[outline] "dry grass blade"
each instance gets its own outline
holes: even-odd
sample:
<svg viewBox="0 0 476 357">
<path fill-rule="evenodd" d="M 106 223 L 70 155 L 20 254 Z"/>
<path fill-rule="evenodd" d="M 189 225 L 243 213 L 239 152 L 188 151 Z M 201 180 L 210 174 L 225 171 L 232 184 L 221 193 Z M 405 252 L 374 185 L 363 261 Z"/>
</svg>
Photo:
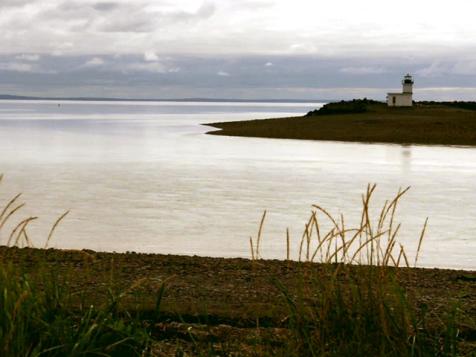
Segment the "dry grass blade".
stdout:
<svg viewBox="0 0 476 357">
<path fill-rule="evenodd" d="M 360 246 L 356 251 L 352 257 L 350 261 L 350 262 L 354 262 L 357 255 L 362 249 L 372 243 L 376 240 L 380 238 L 385 232 L 383 232 L 371 238 L 366 241 L 362 244 Z M 372 258 L 371 256 L 370 258 Z"/>
<path fill-rule="evenodd" d="M 260 259 L 260 245 L 262 233 L 264 225 L 264 222 L 266 217 L 267 211 L 265 210 L 261 219 L 261 220 L 258 233 L 256 245 L 255 257 L 256 259 Z"/>
<path fill-rule="evenodd" d="M 380 233 L 383 228 L 384 222 L 384 218 L 386 209 L 389 202 L 386 200 L 382 209 L 380 213 L 377 228 L 377 232 Z"/>
<path fill-rule="evenodd" d="M 400 266 L 400 262 L 402 257 L 404 253 L 403 247 L 401 246 L 400 245 L 400 250 L 396 263 L 396 267 L 399 267 Z"/>
<path fill-rule="evenodd" d="M 38 219 L 38 217 L 30 217 L 28 218 L 23 220 L 19 223 L 17 225 L 12 231 L 9 237 L 6 245 L 9 246 L 10 246 L 11 242 L 12 242 L 13 238 L 17 232 L 19 232 L 16 239 L 15 240 L 15 244 L 13 245 L 17 245 L 19 238 L 21 235 L 23 229 L 32 221 Z"/>
<path fill-rule="evenodd" d="M 367 241 L 364 243 L 368 250 L 370 245 L 370 254 L 367 250 L 367 257 L 371 257 L 370 258 L 369 264 L 373 264 L 375 254 L 375 250 L 374 246 L 375 240 L 373 239 L 368 239 L 368 237 L 374 237 L 373 232 L 369 210 L 370 201 L 373 193 L 376 187 L 376 184 L 370 185 L 370 183 L 367 187 L 366 195 L 363 198 L 363 212 L 365 231 L 367 235 Z M 371 243 L 369 245 L 365 244 L 367 242 Z M 379 237 L 379 235 L 376 236 Z"/>
<path fill-rule="evenodd" d="M 45 243 L 44 248 L 45 249 L 47 248 L 50 241 L 52 237 L 54 232 L 59 224 L 70 212 L 69 210 L 64 213 L 56 220 L 51 229 L 48 235 L 47 239 Z"/>
<path fill-rule="evenodd" d="M 1 222 L 4 216 L 13 204 L 19 199 L 22 194 L 20 193 L 19 193 L 9 201 L 0 214 L 0 220 Z"/>
<path fill-rule="evenodd" d="M 306 236 L 308 228 L 306 224 L 304 229 L 300 243 L 299 250 L 299 252 L 298 259 L 300 263 L 302 256 L 302 252 L 303 248 L 304 240 Z"/>
<path fill-rule="evenodd" d="M 23 193 L 19 193 L 9 201 L 0 214 L 0 220 L 4 219 L 3 218 L 3 217 L 8 210 L 18 199 L 22 194 Z"/>
<path fill-rule="evenodd" d="M 340 233 L 337 229 L 337 233 L 334 227 L 331 232 L 333 232 L 332 233 L 328 239 L 327 242 L 327 247 L 325 257 L 325 262 L 328 263 L 333 263 L 329 261 L 329 259 L 331 252 L 331 248 L 336 237 L 340 235 Z"/>
<path fill-rule="evenodd" d="M 25 226 L 22 230 L 22 231 L 25 241 L 26 242 L 28 247 L 34 248 L 34 246 L 27 233 L 26 227 Z"/>
<path fill-rule="evenodd" d="M 416 254 L 415 257 L 414 266 L 416 267 L 420 252 L 422 243 L 426 230 L 428 222 L 428 217 L 427 217 L 424 224 L 422 231 L 420 235 L 419 241 Z"/>
<path fill-rule="evenodd" d="M 344 242 L 338 249 L 337 247 L 335 251 L 329 258 L 329 260 L 333 260 L 332 259 L 336 257 L 334 256 L 342 250 L 343 251 L 342 258 L 340 262 L 344 263 L 351 262 L 346 259 L 348 257 L 348 253 L 351 247 L 364 228 L 364 227 L 359 228 L 361 229 L 349 229 L 345 230 L 345 233 L 356 232 L 349 241 L 344 241 Z M 342 234 L 340 231 L 336 236 Z"/>
<path fill-rule="evenodd" d="M 250 244 L 251 256 L 253 262 L 255 260 L 255 256 L 254 249 L 253 240 L 251 236 L 249 239 Z"/>
<path fill-rule="evenodd" d="M 310 238 L 309 225 L 306 225 L 306 231 L 305 229 L 306 235 L 306 261 L 308 262 L 310 258 Z"/>
<path fill-rule="evenodd" d="M 319 246 L 319 243 L 320 245 L 322 240 L 320 226 L 318 221 L 317 218 L 316 213 L 314 213 L 315 217 L 314 223 L 316 227 L 317 242 Z M 321 257 L 320 255 L 321 260 L 323 259 L 322 252 L 322 250 L 320 253 Z M 312 262 L 314 259 L 315 255 L 315 253 L 311 259 Z"/>
<path fill-rule="evenodd" d="M 400 229 L 401 225 L 402 224 L 399 224 L 393 234 L 390 240 L 387 244 L 387 248 L 383 256 L 383 260 L 382 264 L 385 265 L 388 263 L 389 257 L 390 256 L 391 256 L 393 249 L 396 243 L 396 237 Z"/>
<path fill-rule="evenodd" d="M 312 236 L 313 232 L 314 222 L 317 218 L 316 217 L 316 212 L 314 211 L 312 211 L 311 216 L 308 222 L 309 236 Z"/>
<path fill-rule="evenodd" d="M 289 230 L 287 227 L 286 232 L 286 245 L 287 253 L 286 257 L 288 258 L 286 258 L 289 262 L 290 258 L 290 237 Z"/>
<path fill-rule="evenodd" d="M 342 247 L 345 248 L 346 242 L 346 233 L 344 216 L 341 212 L 340 218 L 341 216 L 341 224 L 340 235 L 342 242 Z M 346 250 L 344 249 L 341 251 L 343 252 L 342 261 L 345 261 L 345 254 Z"/>
<path fill-rule="evenodd" d="M 395 198 L 391 201 L 391 202 L 386 211 L 384 215 L 383 220 L 385 220 L 391 209 L 389 231 L 388 239 L 389 237 L 389 240 L 392 234 L 393 224 L 397 206 L 400 199 L 404 194 L 410 190 L 411 186 L 408 186 L 407 188 L 402 191 L 400 188 Z"/>
<path fill-rule="evenodd" d="M 394 240 L 389 244 L 388 244 L 384 257 L 383 256 L 382 266 L 388 266 L 389 264 L 389 260 L 392 260 L 396 266 L 395 261 L 395 260 L 393 257 L 393 253 L 392 253 L 396 244 L 396 241 Z"/>
<path fill-rule="evenodd" d="M 338 234 L 335 233 L 335 228 L 334 228 L 329 232 L 324 236 L 324 237 L 319 243 L 314 252 L 314 253 L 311 258 L 311 260 L 312 262 L 317 254 L 317 253 L 321 252 L 321 262 L 323 262 L 324 258 L 323 254 L 322 256 L 322 251 L 325 243 L 332 237 Z"/>
<path fill-rule="evenodd" d="M 326 262 L 332 262 L 333 259 L 337 257 L 340 251 L 347 252 L 349 248 L 353 241 L 353 239 L 352 239 L 348 242 L 344 241 L 342 245 L 340 246 L 336 246 L 335 250 L 334 251 L 329 257 Z M 345 258 L 345 254 L 343 254 L 341 259 L 340 262 L 344 263 L 346 262 Z M 334 237 L 341 236 L 343 232 L 337 232 Z M 355 231 L 355 229 L 350 229 L 345 232 L 348 232 Z M 353 236 L 356 237 L 356 236 L 357 235 Z M 337 241 L 334 242 L 337 243 Z"/>
<path fill-rule="evenodd" d="M 360 238 L 362 231 L 366 228 L 361 226 L 359 229 L 349 229 L 348 232 L 354 231 L 356 232 L 354 235 L 346 244 L 344 255 L 346 257 L 348 256 L 348 252 L 350 248 L 358 237 Z M 359 241 L 359 246 L 362 244 L 360 239 Z"/>
<path fill-rule="evenodd" d="M 325 214 L 330 220 L 333 224 L 337 230 L 340 230 L 340 228 L 337 222 L 328 211 L 323 208 L 315 204 L 311 206 L 313 207 Z"/>
<path fill-rule="evenodd" d="M 402 255 L 405 261 L 406 267 L 410 267 L 410 265 L 406 254 L 403 245 L 400 244 L 401 250 Z"/>
<path fill-rule="evenodd" d="M 0 231 L 9 219 L 12 216 L 23 207 L 25 206 L 25 203 L 19 205 L 9 212 L 5 218 L 0 223 Z"/>
</svg>

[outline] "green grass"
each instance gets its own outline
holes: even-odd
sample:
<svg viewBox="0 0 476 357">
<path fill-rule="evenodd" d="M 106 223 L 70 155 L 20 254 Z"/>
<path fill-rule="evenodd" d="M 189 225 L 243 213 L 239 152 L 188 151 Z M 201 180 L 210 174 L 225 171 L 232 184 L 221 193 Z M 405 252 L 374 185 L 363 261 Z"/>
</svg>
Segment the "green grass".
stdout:
<svg viewBox="0 0 476 357">
<path fill-rule="evenodd" d="M 113 296 L 101 306 L 70 304 L 75 295 L 64 283 L 56 280 L 55 276 L 45 273 L 40 281 L 32 279 L 11 266 L 0 264 L 0 306 L 2 310 L 0 317 L 0 356 L 30 356 L 140 356 L 147 352 L 150 339 L 149 334 L 140 321 L 135 320 L 130 316 L 118 313 L 116 307 L 120 296 Z"/>
<path fill-rule="evenodd" d="M 299 117 L 232 122 L 206 124 L 222 130 L 209 132 L 209 134 L 220 135 L 255 137 L 295 139 L 379 143 L 422 144 L 437 145 L 476 145 L 476 111 L 472 107 L 432 103 L 418 104 L 411 108 L 389 108 L 384 104 L 370 102 L 364 112 L 350 113 L 342 113 L 340 107 L 328 114 L 317 112 L 307 116 Z"/>
<path fill-rule="evenodd" d="M 312 277 L 315 289 L 301 291 L 297 296 L 292 296 L 285 286 L 280 286 L 289 308 L 289 327 L 292 332 L 292 338 L 287 348 L 290 355 L 322 356 L 460 356 L 458 329 L 458 306 L 450 306 L 438 325 L 428 325 L 427 320 L 428 307 L 416 308 L 411 298 L 398 282 L 395 271 L 382 270 L 381 268 L 362 270 L 357 272 L 344 267 L 330 267 L 327 279 Z M 346 276 L 346 286 L 336 277 L 337 272 Z M 321 292 L 312 299 L 311 296 L 317 291 Z M 314 303 L 306 303 L 309 299 Z"/>
</svg>

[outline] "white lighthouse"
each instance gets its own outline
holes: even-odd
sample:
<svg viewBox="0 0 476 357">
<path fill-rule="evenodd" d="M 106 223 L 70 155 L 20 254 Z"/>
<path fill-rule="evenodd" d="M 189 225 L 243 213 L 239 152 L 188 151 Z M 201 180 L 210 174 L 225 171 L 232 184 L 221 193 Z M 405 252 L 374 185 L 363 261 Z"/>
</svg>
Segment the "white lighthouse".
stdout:
<svg viewBox="0 0 476 357">
<path fill-rule="evenodd" d="M 409 74 L 407 74 L 402 81 L 403 88 L 402 93 L 387 93 L 387 103 L 389 107 L 411 107 L 413 104 L 413 97 L 412 99 L 413 91 L 413 86 L 414 82 L 412 76 Z"/>
</svg>

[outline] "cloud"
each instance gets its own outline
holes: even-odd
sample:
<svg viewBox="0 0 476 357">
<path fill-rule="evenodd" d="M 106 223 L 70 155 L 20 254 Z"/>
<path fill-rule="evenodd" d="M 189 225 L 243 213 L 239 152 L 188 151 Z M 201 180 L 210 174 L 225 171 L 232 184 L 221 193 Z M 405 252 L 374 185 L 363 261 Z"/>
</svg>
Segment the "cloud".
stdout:
<svg viewBox="0 0 476 357">
<path fill-rule="evenodd" d="M 105 62 L 102 58 L 98 57 L 94 57 L 83 64 L 83 67 L 93 67 L 102 66 Z"/>
<path fill-rule="evenodd" d="M 33 62 L 39 61 L 41 57 L 39 55 L 35 54 L 20 54 L 22 55 L 17 55 L 15 58 L 19 60 L 21 60 Z"/>
<path fill-rule="evenodd" d="M 7 54 L 29 53 L 96 56 L 116 53 L 142 55 L 152 49 L 160 49 L 160 57 L 175 54 L 209 56 L 236 55 L 263 55 L 265 59 L 275 55 L 310 55 L 338 58 L 344 56 L 351 58 L 420 58 L 433 59 L 443 57 L 458 58 L 473 58 L 476 47 L 470 33 L 476 33 L 476 24 L 473 19 L 474 5 L 466 0 L 455 0 L 450 4 L 438 1 L 430 7 L 424 2 L 403 0 L 390 13 L 384 7 L 376 8 L 371 0 L 364 0 L 354 3 L 342 0 L 323 2 L 304 0 L 133 0 L 0 0 L 0 53 Z M 413 12 L 404 11 L 410 5 Z"/>
<path fill-rule="evenodd" d="M 149 51 L 148 51 L 144 53 L 144 60 L 150 62 L 155 62 L 159 61 L 159 57 L 158 56 L 155 52 Z"/>
<path fill-rule="evenodd" d="M 0 3 L 0 8 L 3 7 L 22 7 L 32 2 L 28 0 L 2 0 Z"/>
<path fill-rule="evenodd" d="M 448 67 L 443 64 L 437 61 L 435 61 L 430 64 L 430 65 L 420 69 L 415 72 L 418 75 L 422 77 L 438 77 L 443 75 L 447 73 L 448 71 Z"/>
<path fill-rule="evenodd" d="M 451 69 L 452 73 L 460 75 L 474 75 L 476 72 L 476 60 L 460 60 L 454 64 Z"/>
<path fill-rule="evenodd" d="M 378 67 L 345 67 L 338 70 L 342 73 L 354 75 L 361 75 L 378 74 L 382 74 L 387 72 L 384 68 Z"/>
<path fill-rule="evenodd" d="M 99 94 L 103 96 L 141 97 L 209 97 L 262 98 L 339 99 L 366 97 L 383 100 L 387 92 L 399 88 L 402 75 L 408 72 L 415 74 L 415 95 L 417 99 L 430 98 L 465 99 L 475 92 L 471 89 L 476 81 L 476 72 L 470 73 L 473 64 L 470 57 L 466 59 L 435 58 L 430 60 L 415 58 L 402 59 L 397 58 L 385 59 L 368 57 L 365 62 L 361 59 L 344 56 L 332 57 L 309 55 L 230 55 L 224 56 L 208 55 L 158 54 L 156 44 L 150 44 L 146 50 L 135 54 L 111 54 L 73 55 L 68 53 L 62 56 L 43 55 L 36 61 L 27 61 L 21 53 L 0 55 L 0 91 L 12 91 L 43 96 L 45 92 L 68 96 Z M 440 73 L 439 67 L 444 70 L 443 75 L 423 76 L 416 72 L 433 67 L 433 73 Z M 279 63 L 279 73 L 273 70 Z M 94 85 L 98 88 L 97 93 L 93 89 Z M 265 66 L 269 62 L 275 66 Z"/>
<path fill-rule="evenodd" d="M 173 10 L 163 10 L 154 6 L 154 2 L 150 1 L 143 3 L 115 3 L 107 5 L 111 9 L 106 13 L 103 9 L 100 17 L 96 16 L 89 22 L 88 26 L 93 29 L 103 32 L 138 33 L 152 33 L 167 27 L 173 27 L 177 28 L 182 23 L 194 22 L 209 18 L 215 13 L 215 5 L 210 2 L 205 2 L 195 11 Z"/>
<path fill-rule="evenodd" d="M 21 72 L 33 72 L 34 67 L 31 64 L 18 62 L 10 62 L 8 63 L 0 63 L 0 70 L 6 71 Z"/>
<path fill-rule="evenodd" d="M 307 53 L 305 54 L 311 53 L 315 53 L 317 49 L 317 48 L 314 44 L 310 43 L 292 43 L 294 44 L 290 44 L 289 49 L 292 53 Z"/>
<path fill-rule="evenodd" d="M 110 11 L 115 9 L 119 7 L 121 5 L 117 2 L 100 2 L 93 4 L 92 8 L 93 7 L 96 11 L 101 11 L 99 12 L 106 11 Z"/>
<path fill-rule="evenodd" d="M 267 62 L 266 64 L 265 62 L 265 67 L 269 67 L 273 66 L 273 63 L 271 62 Z"/>
<path fill-rule="evenodd" d="M 142 72 L 161 73 L 165 73 L 169 72 L 169 68 L 165 65 L 159 62 L 153 62 L 143 63 L 137 62 L 135 63 L 131 63 L 124 66 L 123 65 L 123 70 L 127 72 Z"/>
<path fill-rule="evenodd" d="M 113 17 L 112 16 L 96 19 L 89 24 L 89 28 L 98 32 L 125 33 L 145 33 L 152 32 L 156 27 L 154 16 L 150 14 L 139 12 L 135 9 L 131 9 L 131 15 L 126 15 L 124 11 L 120 11 L 117 16 Z"/>
<path fill-rule="evenodd" d="M 112 55 L 108 56 L 94 57 L 76 66 L 76 70 L 80 70 L 83 72 L 86 70 L 94 70 L 97 76 L 97 71 L 105 73 L 114 73 L 117 75 L 131 73 L 155 73 L 159 74 L 170 73 L 177 73 L 181 71 L 180 67 L 174 64 L 172 59 L 165 61 L 161 61 L 155 53 L 148 52 L 141 56 Z M 68 62 L 68 58 L 64 58 L 63 62 Z M 73 66 L 65 67 L 66 71 Z"/>
</svg>

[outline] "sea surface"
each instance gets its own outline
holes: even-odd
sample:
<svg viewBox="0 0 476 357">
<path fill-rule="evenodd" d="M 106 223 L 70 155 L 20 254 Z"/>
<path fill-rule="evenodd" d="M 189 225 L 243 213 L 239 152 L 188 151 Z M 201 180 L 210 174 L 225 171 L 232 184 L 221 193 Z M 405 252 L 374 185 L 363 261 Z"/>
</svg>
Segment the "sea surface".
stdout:
<svg viewBox="0 0 476 357">
<path fill-rule="evenodd" d="M 53 247 L 123 252 L 128 251 L 228 257 L 250 257 L 249 237 L 256 237 L 263 210 L 267 211 L 262 237 L 261 255 L 265 258 L 285 259 L 286 255 L 286 228 L 290 231 L 292 257 L 296 258 L 301 236 L 313 204 L 318 204 L 337 216 L 344 215 L 347 228 L 360 222 L 361 198 L 369 183 L 377 183 L 377 187 L 371 213 L 375 216 L 386 199 L 391 199 L 399 189 L 411 186 L 397 210 L 397 221 L 401 223 L 399 238 L 412 261 L 425 218 L 430 217 L 419 262 L 419 266 L 476 269 L 476 149 L 460 147 L 416 146 L 244 138 L 204 135 L 212 129 L 201 123 L 301 115 L 321 105 L 317 103 L 206 103 L 148 102 L 0 101 L 0 170 L 5 176 L 0 186 L 0 208 L 17 193 L 23 193 L 21 200 L 27 204 L 0 234 L 1 243 L 5 243 L 14 222 L 31 215 L 40 217 L 29 226 L 28 233 L 36 246 L 42 246 L 54 221 L 67 209 L 71 212 L 57 228 L 49 245 Z"/>
</svg>

